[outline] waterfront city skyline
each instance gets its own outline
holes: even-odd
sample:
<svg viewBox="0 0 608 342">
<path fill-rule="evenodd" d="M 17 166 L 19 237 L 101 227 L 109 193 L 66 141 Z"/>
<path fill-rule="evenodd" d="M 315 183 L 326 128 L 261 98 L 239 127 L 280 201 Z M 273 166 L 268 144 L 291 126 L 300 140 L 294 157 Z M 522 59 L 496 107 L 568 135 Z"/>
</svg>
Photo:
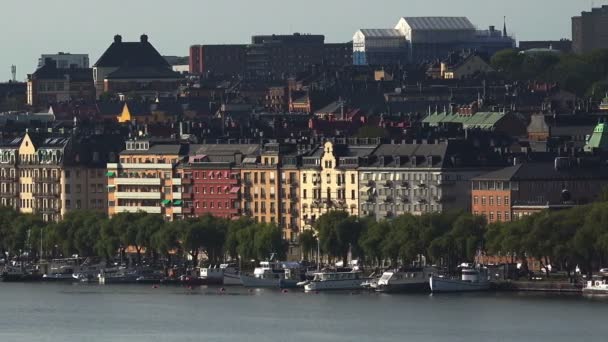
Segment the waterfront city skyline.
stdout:
<svg viewBox="0 0 608 342">
<path fill-rule="evenodd" d="M 0 25 L 0 46 L 4 47 L 0 58 L 0 80 L 9 80 L 11 64 L 18 67 L 17 80 L 25 80 L 26 75 L 35 70 L 39 56 L 45 53 L 68 52 L 89 54 L 92 65 L 110 43 L 114 34 L 121 34 L 126 41 L 137 41 L 141 33 L 146 33 L 162 54 L 184 56 L 188 55 L 188 47 L 193 44 L 224 44 L 247 43 L 254 34 L 277 34 L 298 32 L 326 35 L 326 42 L 348 42 L 358 28 L 386 28 L 394 26 L 400 16 L 467 16 L 479 28 L 502 25 L 503 16 L 507 17 L 508 30 L 518 40 L 556 40 L 562 38 L 571 38 L 570 18 L 591 7 L 591 2 L 575 1 L 556 4 L 553 0 L 494 2 L 474 0 L 461 1 L 457 7 L 450 0 L 435 0 L 423 2 L 386 0 L 380 9 L 377 4 L 360 0 L 327 2 L 312 0 L 294 10 L 278 0 L 255 2 L 236 0 L 231 2 L 203 3 L 192 0 L 184 0 L 175 8 L 156 6 L 157 0 L 148 1 L 143 9 L 141 2 L 134 3 L 115 0 L 105 1 L 103 7 L 75 0 L 66 0 L 60 9 L 55 3 L 43 1 L 21 2 L 11 0 L 3 4 L 4 15 Z M 539 25 L 539 15 L 543 16 L 542 25 Z M 595 1 L 594 6 L 600 6 L 604 3 Z M 551 7 L 550 16 L 541 15 L 547 12 Z"/>
</svg>

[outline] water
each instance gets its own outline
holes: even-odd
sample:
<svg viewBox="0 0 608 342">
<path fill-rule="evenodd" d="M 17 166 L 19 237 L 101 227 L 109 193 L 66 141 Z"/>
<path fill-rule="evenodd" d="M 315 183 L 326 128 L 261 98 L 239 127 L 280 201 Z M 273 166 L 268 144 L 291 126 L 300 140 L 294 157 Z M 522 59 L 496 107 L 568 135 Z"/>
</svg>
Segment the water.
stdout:
<svg viewBox="0 0 608 342">
<path fill-rule="evenodd" d="M 0 341 L 14 342 L 59 341 L 65 342 L 130 341 L 248 341 L 255 342 L 278 341 L 391 341 L 442 341 L 553 341 L 603 341 L 608 335 L 608 326 L 604 323 L 608 313 L 608 299 L 586 298 L 580 296 L 500 293 L 433 295 L 395 295 L 364 293 L 332 293 L 310 294 L 294 291 L 287 293 L 271 290 L 250 291 L 241 287 L 227 288 L 223 295 L 215 288 L 202 287 L 191 290 L 178 287 L 167 287 L 107 285 L 27 284 L 0 283 Z"/>
</svg>

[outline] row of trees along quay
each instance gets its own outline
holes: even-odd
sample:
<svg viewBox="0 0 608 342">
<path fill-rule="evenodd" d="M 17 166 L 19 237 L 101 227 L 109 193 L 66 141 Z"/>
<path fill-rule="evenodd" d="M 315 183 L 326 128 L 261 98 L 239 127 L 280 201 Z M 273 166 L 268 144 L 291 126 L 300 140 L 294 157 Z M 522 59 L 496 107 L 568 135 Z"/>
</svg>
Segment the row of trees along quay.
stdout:
<svg viewBox="0 0 608 342">
<path fill-rule="evenodd" d="M 483 217 L 461 212 L 434 213 L 417 216 L 406 214 L 392 219 L 376 222 L 373 218 L 349 216 L 346 212 L 334 211 L 321 216 L 314 224 L 313 229 L 302 232 L 298 238 L 304 260 L 316 259 L 318 249 L 327 262 L 346 261 L 348 257 L 361 260 L 368 266 L 386 266 L 414 263 L 424 257 L 427 263 L 434 264 L 454 271 L 460 263 L 471 262 L 480 254 L 499 256 L 511 263 L 521 263 L 525 270 L 530 259 L 539 260 L 543 268 L 551 264 L 551 271 L 565 271 L 570 276 L 578 266 L 582 272 L 589 276 L 608 262 L 608 202 L 599 202 L 558 211 L 546 211 L 511 222 L 487 224 Z M 67 214 L 64 220 L 54 223 L 44 223 L 39 216 L 17 213 L 11 208 L 2 207 L 0 211 L 0 251 L 9 259 L 61 258 L 77 254 L 82 257 L 100 257 L 110 261 L 126 258 L 127 251 L 133 252 L 132 262 L 140 264 L 143 260 L 165 266 L 173 265 L 177 258 L 195 266 L 201 258 L 213 264 L 227 260 L 248 262 L 266 260 L 272 252 L 279 259 L 285 259 L 289 243 L 283 240 L 281 230 L 275 225 L 256 223 L 246 216 L 233 221 L 210 216 L 170 222 L 164 221 L 160 215 L 141 213 L 122 213 L 109 218 L 103 213 L 88 211 L 77 211 Z"/>
</svg>

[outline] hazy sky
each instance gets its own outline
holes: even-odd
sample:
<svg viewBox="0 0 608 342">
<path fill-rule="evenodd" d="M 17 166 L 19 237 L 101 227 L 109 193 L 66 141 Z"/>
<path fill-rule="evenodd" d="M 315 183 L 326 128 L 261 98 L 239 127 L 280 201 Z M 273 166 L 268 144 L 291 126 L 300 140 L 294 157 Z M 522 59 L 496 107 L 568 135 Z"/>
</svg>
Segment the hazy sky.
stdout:
<svg viewBox="0 0 608 342">
<path fill-rule="evenodd" d="M 193 44 L 218 43 L 247 43 L 252 34 L 285 33 L 295 32 L 325 34 L 327 42 L 348 42 L 358 28 L 392 28 L 401 16 L 466 16 L 479 28 L 495 25 L 501 28 L 503 16 L 507 16 L 508 29 L 519 40 L 571 38 L 570 18 L 591 7 L 592 0 L 298 0 L 121 0 L 0 0 L 0 81 L 10 78 L 10 65 L 15 64 L 18 68 L 18 79 L 22 80 L 35 70 L 39 54 L 56 52 L 89 53 L 92 65 L 112 41 L 114 35 L 120 33 L 125 41 L 138 40 L 142 33 L 148 34 L 153 45 L 164 55 L 187 55 L 189 46 Z M 597 7 L 608 0 L 594 0 Z"/>
</svg>

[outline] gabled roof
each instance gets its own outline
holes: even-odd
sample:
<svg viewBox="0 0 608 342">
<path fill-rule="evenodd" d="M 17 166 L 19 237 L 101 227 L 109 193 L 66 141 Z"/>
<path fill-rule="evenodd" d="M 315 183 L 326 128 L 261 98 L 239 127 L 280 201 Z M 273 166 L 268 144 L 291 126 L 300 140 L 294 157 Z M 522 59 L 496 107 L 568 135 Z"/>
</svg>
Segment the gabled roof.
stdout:
<svg viewBox="0 0 608 342">
<path fill-rule="evenodd" d="M 130 67 L 132 66 L 124 66 L 126 67 L 121 67 L 117 70 L 105 76 L 105 79 L 111 80 L 114 79 L 179 79 L 181 78 L 180 74 L 169 69 L 162 67 L 140 66 Z"/>
<path fill-rule="evenodd" d="M 465 17 L 403 17 L 403 18 L 412 30 L 436 31 L 440 30 L 444 31 L 453 30 L 475 30 L 475 26 Z"/>
<path fill-rule="evenodd" d="M 116 36 L 114 41 L 94 65 L 94 67 L 119 67 L 123 66 L 138 67 L 147 67 L 172 68 L 169 64 L 153 46 L 147 41 L 147 36 L 143 35 L 140 42 L 122 42 L 121 36 Z"/>
<path fill-rule="evenodd" d="M 433 126 L 443 123 L 462 124 L 464 128 L 470 128 L 491 129 L 508 114 L 501 112 L 478 112 L 472 115 L 451 114 L 446 112 L 442 113 L 437 113 L 431 114 L 424 118 L 422 122 Z"/>
</svg>

